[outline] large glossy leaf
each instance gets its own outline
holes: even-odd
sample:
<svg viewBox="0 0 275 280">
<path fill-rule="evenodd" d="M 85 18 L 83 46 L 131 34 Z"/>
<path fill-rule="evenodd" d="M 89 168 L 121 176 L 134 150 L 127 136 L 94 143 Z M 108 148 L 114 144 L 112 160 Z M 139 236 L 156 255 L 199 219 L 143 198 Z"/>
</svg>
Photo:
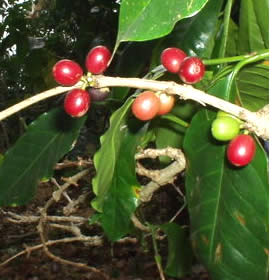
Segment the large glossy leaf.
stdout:
<svg viewBox="0 0 275 280">
<path fill-rule="evenodd" d="M 164 36 L 171 32 L 176 22 L 184 18 L 192 16 L 201 10 L 208 0 L 185 0 L 187 1 L 177 0 L 164 1 L 158 0 L 145 0 L 141 1 L 131 0 L 123 0 L 120 8 L 119 23 L 119 27 L 116 45 L 116 48 L 120 42 L 127 41 L 141 41 L 150 40 Z"/>
<path fill-rule="evenodd" d="M 167 36 L 158 44 L 154 50 L 152 58 L 151 67 L 154 67 L 160 63 L 160 55 L 163 50 L 168 47 L 174 46 L 182 49 L 189 55 L 195 55 L 205 58 L 210 58 L 215 44 L 215 38 L 218 30 L 217 26 L 219 22 L 218 19 L 220 15 L 222 4 L 225 0 L 209 0 L 202 10 L 196 15 L 191 18 L 185 19 L 178 22 L 172 32 Z"/>
<path fill-rule="evenodd" d="M 145 133 L 148 125 L 140 122 L 135 119 L 133 121 L 135 128 L 128 126 L 124 128 L 120 140 L 122 145 L 117 158 L 114 172 L 112 177 L 112 181 L 108 191 L 105 195 L 103 205 L 103 211 L 101 215 L 101 221 L 104 231 L 110 240 L 115 241 L 119 239 L 128 233 L 129 233 L 131 226 L 131 217 L 137 206 L 138 200 L 135 191 L 139 186 L 136 176 L 136 172 L 135 170 L 136 166 L 135 157 L 136 149 Z"/>
<path fill-rule="evenodd" d="M 81 127 L 85 121 L 85 117 L 78 119 L 74 119 L 69 116 L 61 109 L 55 109 L 42 115 L 36 120 L 30 124 L 26 132 L 5 155 L 4 160 L 0 168 L 0 205 L 9 205 L 13 204 L 20 205 L 27 203 L 31 199 L 35 192 L 38 183 L 43 177 L 47 177 L 51 175 L 54 164 L 69 151 L 78 134 Z"/>
<path fill-rule="evenodd" d="M 269 46 L 269 0 L 264 0 L 260 1 L 256 0 L 253 0 L 254 9 L 256 18 L 257 18 L 257 22 L 266 48 L 270 47 Z"/>
<path fill-rule="evenodd" d="M 194 249 L 201 260 L 207 267 L 213 280 L 267 279 L 268 269 L 268 185 L 267 162 L 266 155 L 259 144 L 254 159 L 248 166 L 241 168 L 235 168 L 230 165 L 225 157 L 226 148 L 227 144 L 214 142 L 210 132 L 211 124 L 215 115 L 204 109 L 194 117 L 185 137 L 184 146 L 188 162 L 186 185 L 188 206 L 191 222 L 191 237 Z"/>
<path fill-rule="evenodd" d="M 192 263 L 192 251 L 188 234 L 187 227 L 184 228 L 174 223 L 168 223 L 161 226 L 161 228 L 167 236 L 168 240 L 168 258 L 165 269 L 165 273 L 170 276 L 179 278 L 184 277 L 186 273 L 190 272 Z"/>
<path fill-rule="evenodd" d="M 122 144 L 122 140 L 124 136 L 124 130 L 127 126 L 127 116 L 128 116 L 130 107 L 134 99 L 130 98 L 124 103 L 125 104 L 113 113 L 110 119 L 110 126 L 108 130 L 100 139 L 101 144 L 101 148 L 97 152 L 94 157 L 94 163 L 97 173 L 92 182 L 93 191 L 97 195 L 97 199 L 92 202 L 92 206 L 98 211 L 102 211 L 102 204 L 106 194 L 109 190 L 113 177 L 120 150 Z"/>
<path fill-rule="evenodd" d="M 242 168 L 231 167 L 226 158 L 226 151 L 227 143 L 221 143 L 214 140 L 211 134 L 211 124 L 216 114 L 208 110 L 203 110 L 194 117 L 188 130 L 184 142 L 184 149 L 186 153 L 188 164 L 186 176 L 186 185 L 188 205 L 190 215 L 193 245 L 195 250 L 209 270 L 213 280 L 259 279 L 265 279 L 267 271 L 268 249 L 268 189 L 267 158 L 261 146 L 257 145 L 256 155 L 252 163 Z M 212 86 L 209 92 L 223 99 L 231 101 L 235 99 L 236 89 L 231 73 Z"/>
<path fill-rule="evenodd" d="M 239 93 L 240 101 L 243 106 L 244 107 L 252 111 L 257 111 L 265 105 L 269 103 L 269 67 L 263 64 L 254 65 L 248 66 L 242 69 L 237 76 L 236 80 Z"/>
<path fill-rule="evenodd" d="M 260 2 L 256 0 L 242 0 L 241 2 L 239 30 L 239 49 L 241 53 L 245 53 L 259 50 L 263 49 L 268 48 L 268 16 L 269 12 L 268 1 L 265 0 Z"/>
<path fill-rule="evenodd" d="M 202 11 L 194 17 L 190 19 L 190 24 L 189 22 L 188 27 L 182 35 L 180 40 L 181 44 L 181 48 L 187 51 L 189 55 L 197 56 L 205 58 L 210 58 L 215 44 L 215 38 L 217 34 L 219 21 L 218 21 L 224 0 L 209 0 L 209 1 Z"/>
</svg>

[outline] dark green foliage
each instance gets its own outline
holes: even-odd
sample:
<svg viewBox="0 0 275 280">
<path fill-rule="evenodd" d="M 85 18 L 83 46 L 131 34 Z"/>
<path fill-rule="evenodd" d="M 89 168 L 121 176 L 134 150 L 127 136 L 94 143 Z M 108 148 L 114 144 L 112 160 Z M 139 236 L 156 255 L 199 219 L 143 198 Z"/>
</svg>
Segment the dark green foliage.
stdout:
<svg viewBox="0 0 275 280">
<path fill-rule="evenodd" d="M 240 100 L 242 105 L 246 108 L 252 111 L 257 111 L 269 102 L 269 66 L 262 64 L 258 64 L 243 68 L 240 72 L 236 80 L 239 93 Z"/>
<path fill-rule="evenodd" d="M 168 253 L 168 258 L 167 263 L 165 269 L 165 273 L 170 276 L 179 278 L 184 276 L 190 272 L 192 263 L 192 250 L 189 237 L 188 231 L 186 227 L 184 229 L 177 224 L 173 223 L 162 224 L 161 229 L 167 234 L 169 250 Z"/>
<path fill-rule="evenodd" d="M 268 256 L 266 253 L 268 249 L 268 184 L 267 161 L 265 153 L 258 144 L 255 158 L 248 166 L 241 168 L 234 168 L 227 161 L 225 157 L 226 145 L 213 140 L 210 133 L 210 129 L 214 114 L 204 110 L 194 117 L 185 139 L 184 146 L 188 160 L 186 184 L 188 206 L 192 227 L 191 240 L 196 253 L 208 268 L 212 279 L 267 279 Z"/>
<path fill-rule="evenodd" d="M 134 77 L 174 81 L 182 84 L 177 75 L 168 74 L 159 66 L 161 52 L 168 47 L 179 47 L 189 55 L 201 56 L 207 63 L 204 79 L 194 86 L 220 98 L 253 111 L 258 110 L 269 102 L 269 68 L 267 51 L 269 47 L 268 18 L 269 6 L 268 1 L 248 0 L 235 1 L 227 0 L 166 1 L 150 0 L 139 1 L 135 0 L 98 0 L 92 1 L 56 0 L 49 1 L 37 15 L 32 17 L 26 16 L 31 9 L 31 0 L 18 5 L 13 1 L 0 3 L 0 13 L 3 17 L 0 27 L 0 106 L 1 110 L 39 92 L 55 86 L 51 72 L 56 61 L 65 58 L 74 60 L 80 64 L 85 72 L 84 61 L 89 50 L 96 45 L 106 45 L 113 52 L 114 57 L 105 74 L 112 76 Z M 111 88 L 109 99 L 99 104 L 92 104 L 86 128 L 93 130 L 98 135 L 87 144 L 93 144 L 100 138 L 100 144 L 93 158 L 96 174 L 92 180 L 92 190 L 95 196 L 91 204 L 98 213 L 91 219 L 101 224 L 108 238 L 115 241 L 132 232 L 131 217 L 139 205 L 138 194 L 140 183 L 136 177 L 136 164 L 134 156 L 139 148 L 153 147 L 162 148 L 169 146 L 182 149 L 186 155 L 187 165 L 184 179 L 187 207 L 190 220 L 179 224 L 169 223 L 158 226 L 168 237 L 168 259 L 165 271 L 171 277 L 182 277 L 188 272 L 192 260 L 190 251 L 193 250 L 208 270 L 212 280 L 268 279 L 268 160 L 258 138 L 253 135 L 257 144 L 256 155 L 252 163 L 242 168 L 231 167 L 225 156 L 227 144 L 214 140 L 211 134 L 211 125 L 218 109 L 208 107 L 204 108 L 194 102 L 179 100 L 171 113 L 166 116 L 158 117 L 147 123 L 137 121 L 130 112 L 133 99 L 141 90 L 136 91 L 131 97 L 132 88 Z M 12 117 L 3 121 L 0 151 L 0 205 L 25 204 L 33 197 L 39 181 L 53 175 L 53 165 L 69 152 L 72 144 L 77 138 L 80 129 L 84 124 L 85 118 L 73 119 L 67 116 L 59 109 L 50 110 L 53 106 L 60 105 L 62 98 L 58 97 L 36 104 Z M 239 61 L 229 62 L 228 56 L 239 56 Z M 21 129 L 24 124 L 28 124 L 33 120 L 24 135 Z M 254 61 L 242 55 L 254 52 Z M 161 163 L 167 165 L 172 159 L 160 158 Z M 212 59 L 221 59 L 218 63 L 211 64 Z"/>
<path fill-rule="evenodd" d="M 38 182 L 43 179 L 48 179 L 52 176 L 54 164 L 58 162 L 62 156 L 68 153 L 77 137 L 80 129 L 86 117 L 79 119 L 74 119 L 70 117 L 62 110 L 58 109 L 53 110 L 44 114 L 31 124 L 29 126 L 25 134 L 19 138 L 15 145 L 5 154 L 4 159 L 0 169 L 0 205 L 20 205 L 25 204 L 30 201 L 35 192 Z"/>
</svg>

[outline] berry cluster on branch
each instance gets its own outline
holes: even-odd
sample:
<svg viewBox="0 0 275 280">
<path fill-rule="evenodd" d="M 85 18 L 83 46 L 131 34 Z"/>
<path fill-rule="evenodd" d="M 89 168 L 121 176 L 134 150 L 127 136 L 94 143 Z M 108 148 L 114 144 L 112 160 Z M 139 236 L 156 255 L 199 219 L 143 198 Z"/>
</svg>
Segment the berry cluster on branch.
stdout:
<svg viewBox="0 0 275 280">
<path fill-rule="evenodd" d="M 188 57 L 182 50 L 175 48 L 169 48 L 164 50 L 161 55 L 161 63 L 166 69 L 172 73 L 176 73 L 186 83 L 180 84 L 174 82 L 135 78 L 131 78 L 111 77 L 103 75 L 110 62 L 111 56 L 111 52 L 104 46 L 97 46 L 90 50 L 87 55 L 85 63 L 88 71 L 87 75 L 83 75 L 83 70 L 76 62 L 66 59 L 57 62 L 53 69 L 53 75 L 55 79 L 61 86 L 46 91 L 31 97 L 1 112 L 0 113 L 0 121 L 17 112 L 31 105 L 47 98 L 67 92 L 64 103 L 64 110 L 73 117 L 81 117 L 88 111 L 92 102 L 104 100 L 108 95 L 110 87 L 127 87 L 139 89 L 143 89 L 150 98 L 148 103 L 144 92 L 139 95 L 133 104 L 132 113 L 145 121 L 153 118 L 158 115 L 166 114 L 173 108 L 175 101 L 174 96 L 178 96 L 179 99 L 196 101 L 204 106 L 208 105 L 228 113 L 244 121 L 243 127 L 249 131 L 254 133 L 265 140 L 269 140 L 269 130 L 268 126 L 269 114 L 269 104 L 257 112 L 252 112 L 246 109 L 206 93 L 198 89 L 194 88 L 191 84 L 198 82 L 202 79 L 205 71 L 205 67 L 202 61 L 196 57 Z M 152 108 L 153 103 L 154 114 L 148 113 Z M 149 105 L 149 110 L 145 107 Z"/>
</svg>

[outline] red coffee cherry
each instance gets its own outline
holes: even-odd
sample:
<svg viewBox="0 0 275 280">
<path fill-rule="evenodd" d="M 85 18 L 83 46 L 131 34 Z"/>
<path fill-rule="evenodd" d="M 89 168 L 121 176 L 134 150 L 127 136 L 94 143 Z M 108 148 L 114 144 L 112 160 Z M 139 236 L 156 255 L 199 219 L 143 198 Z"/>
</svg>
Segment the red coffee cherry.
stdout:
<svg viewBox="0 0 275 280">
<path fill-rule="evenodd" d="M 161 54 L 161 62 L 162 64 L 169 72 L 174 73 L 178 73 L 180 69 L 181 64 L 183 61 L 187 56 L 185 52 L 178 48 L 172 47 L 174 48 L 168 48 L 164 50 Z"/>
<path fill-rule="evenodd" d="M 192 84 L 197 83 L 202 80 L 203 77 L 205 72 L 205 67 L 203 63 L 200 58 L 196 57 L 188 57 L 184 59 L 180 67 L 179 73 L 179 76 L 184 83 Z"/>
<path fill-rule="evenodd" d="M 86 58 L 85 64 L 88 71 L 94 74 L 102 74 L 107 68 L 111 57 L 111 53 L 107 47 L 103 46 L 96 46 L 90 50 Z"/>
<path fill-rule="evenodd" d="M 131 109 L 136 118 L 137 118 L 143 121 L 151 120 L 152 119 L 156 116 L 159 111 L 160 105 L 160 101 L 159 99 L 154 92 L 150 91 L 145 91 L 139 95 L 135 100 L 132 105 Z"/>
<path fill-rule="evenodd" d="M 80 117 L 84 115 L 89 109 L 90 105 L 90 96 L 88 92 L 82 89 L 80 89 L 76 88 L 68 92 L 65 98 L 64 103 L 64 108 L 67 113 L 71 116 L 74 117 Z"/>
<path fill-rule="evenodd" d="M 76 84 L 81 78 L 83 74 L 83 71 L 79 64 L 71 60 L 65 59 L 59 61 L 54 65 L 52 70 L 53 76 L 56 82 L 62 85 L 67 86 L 72 86 Z"/>
<path fill-rule="evenodd" d="M 254 139 L 249 135 L 248 135 L 243 134 L 236 137 L 232 140 L 230 142 L 227 149 L 227 157 L 231 164 L 235 165 L 236 166 L 244 166 L 248 164 L 253 160 L 255 153 L 256 149 L 256 145 Z"/>
</svg>

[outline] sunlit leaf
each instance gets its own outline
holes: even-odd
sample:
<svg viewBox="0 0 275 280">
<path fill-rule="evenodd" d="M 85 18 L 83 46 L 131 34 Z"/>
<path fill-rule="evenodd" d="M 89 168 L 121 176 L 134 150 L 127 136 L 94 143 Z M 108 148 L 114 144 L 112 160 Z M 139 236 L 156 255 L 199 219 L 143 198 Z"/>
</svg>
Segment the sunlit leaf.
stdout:
<svg viewBox="0 0 275 280">
<path fill-rule="evenodd" d="M 187 1 L 177 0 L 164 1 L 158 0 L 142 0 L 138 1 L 134 0 L 123 0 L 120 7 L 119 24 L 118 36 L 117 39 L 116 46 L 118 46 L 120 42 L 127 41 L 141 41 L 150 40 L 164 36 L 171 32 L 176 22 L 184 18 L 192 16 L 201 10 L 208 0 L 185 0 Z"/>
</svg>

